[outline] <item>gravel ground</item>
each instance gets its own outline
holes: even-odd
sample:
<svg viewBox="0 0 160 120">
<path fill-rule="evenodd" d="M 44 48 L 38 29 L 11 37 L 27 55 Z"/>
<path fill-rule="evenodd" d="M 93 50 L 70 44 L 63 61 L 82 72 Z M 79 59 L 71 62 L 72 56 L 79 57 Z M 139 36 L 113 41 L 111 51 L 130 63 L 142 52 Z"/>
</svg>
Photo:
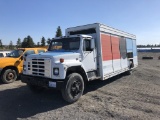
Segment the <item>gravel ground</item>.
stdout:
<svg viewBox="0 0 160 120">
<path fill-rule="evenodd" d="M 82 120 L 80 119 L 87 120 L 123 120 L 128 119 L 139 120 L 160 120 L 160 60 L 157 59 L 160 53 L 139 53 L 139 66 L 134 70 L 133 74 L 128 76 L 124 75 L 120 75 L 108 80 L 104 81 L 93 81 L 89 83 L 86 90 L 84 94 L 79 101 L 73 104 L 68 104 L 63 100 L 59 91 L 53 90 L 46 90 L 39 94 L 33 93 L 29 90 L 25 84 L 20 81 L 17 81 L 11 84 L 0 84 L 0 120 L 13 120 L 17 119 L 38 120 L 48 120 L 52 119 L 59 120 Z M 147 55 L 155 57 L 153 60 L 141 60 L 142 56 L 147 56 Z"/>
</svg>

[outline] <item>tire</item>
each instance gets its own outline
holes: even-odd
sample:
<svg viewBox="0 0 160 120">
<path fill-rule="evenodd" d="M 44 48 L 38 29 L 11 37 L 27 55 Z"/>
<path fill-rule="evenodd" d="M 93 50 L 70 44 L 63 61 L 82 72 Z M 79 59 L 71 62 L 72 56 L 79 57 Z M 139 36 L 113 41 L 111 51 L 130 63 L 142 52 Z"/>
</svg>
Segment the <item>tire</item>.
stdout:
<svg viewBox="0 0 160 120">
<path fill-rule="evenodd" d="M 39 93 L 43 91 L 44 91 L 45 88 L 39 86 L 28 84 L 27 83 L 28 88 L 34 93 Z"/>
<path fill-rule="evenodd" d="M 4 70 L 1 76 L 2 82 L 8 84 L 14 82 L 17 78 L 17 74 L 15 70 L 11 69 L 8 69 Z"/>
<path fill-rule="evenodd" d="M 129 70 L 125 72 L 125 75 L 131 75 L 132 73 L 132 69 L 130 69 L 134 67 L 134 65 L 132 61 L 129 61 L 129 64 L 131 65 L 128 66 Z"/>
<path fill-rule="evenodd" d="M 132 70 L 129 70 L 124 73 L 127 75 L 131 75 L 132 74 Z"/>
<path fill-rule="evenodd" d="M 73 103 L 77 101 L 82 95 L 84 90 L 84 83 L 83 79 L 81 75 L 77 73 L 73 73 L 71 74 L 67 77 L 63 87 L 62 90 L 61 89 L 63 99 L 69 103 Z"/>
</svg>

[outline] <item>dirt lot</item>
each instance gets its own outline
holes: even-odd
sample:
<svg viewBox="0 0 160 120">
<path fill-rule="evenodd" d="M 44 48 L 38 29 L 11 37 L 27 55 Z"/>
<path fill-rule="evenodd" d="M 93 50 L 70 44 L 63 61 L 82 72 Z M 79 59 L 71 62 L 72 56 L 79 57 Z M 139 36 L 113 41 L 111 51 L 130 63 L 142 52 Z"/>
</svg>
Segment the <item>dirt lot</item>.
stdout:
<svg viewBox="0 0 160 120">
<path fill-rule="evenodd" d="M 63 119 L 68 120 L 79 120 L 83 119 L 88 120 L 101 120 L 114 119 L 118 120 L 123 119 L 131 119 L 138 120 L 136 119 L 151 120 L 156 120 L 160 119 L 160 62 L 157 58 L 160 54 L 160 53 L 139 53 L 139 67 L 134 70 L 133 74 L 129 76 L 121 75 L 105 81 L 96 81 L 90 82 L 86 91 L 79 101 L 73 104 L 68 104 L 63 100 L 59 91 L 51 90 L 47 90 L 41 93 L 37 94 L 33 93 L 27 88 L 25 84 L 21 83 L 21 81 L 17 81 L 11 84 L 0 84 L 0 120 L 28 119 L 39 120 L 48 120 L 52 119 L 61 120 Z M 140 60 L 145 55 L 151 55 L 155 58 L 152 60 Z"/>
</svg>

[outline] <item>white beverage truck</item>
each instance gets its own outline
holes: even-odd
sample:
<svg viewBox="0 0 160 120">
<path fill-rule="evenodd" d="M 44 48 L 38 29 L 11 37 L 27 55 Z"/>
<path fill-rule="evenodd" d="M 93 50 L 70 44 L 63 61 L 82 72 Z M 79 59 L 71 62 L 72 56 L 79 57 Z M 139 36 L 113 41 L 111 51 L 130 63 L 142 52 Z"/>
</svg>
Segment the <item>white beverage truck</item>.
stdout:
<svg viewBox="0 0 160 120">
<path fill-rule="evenodd" d="M 78 100 L 82 96 L 84 89 L 85 85 L 88 81 L 95 80 L 107 80 L 107 79 L 122 73 L 125 72 L 130 74 L 134 68 L 136 68 L 138 64 L 137 58 L 136 37 L 135 35 L 107 26 L 103 24 L 97 23 L 89 24 L 75 27 L 67 28 L 65 32 L 65 36 L 61 37 L 54 38 L 51 42 L 47 52 L 33 55 L 29 55 L 24 62 L 24 67 L 23 73 L 21 77 L 21 81 L 27 84 L 31 90 L 37 91 L 43 88 L 53 88 L 61 90 L 63 98 L 68 102 L 72 103 Z"/>
</svg>

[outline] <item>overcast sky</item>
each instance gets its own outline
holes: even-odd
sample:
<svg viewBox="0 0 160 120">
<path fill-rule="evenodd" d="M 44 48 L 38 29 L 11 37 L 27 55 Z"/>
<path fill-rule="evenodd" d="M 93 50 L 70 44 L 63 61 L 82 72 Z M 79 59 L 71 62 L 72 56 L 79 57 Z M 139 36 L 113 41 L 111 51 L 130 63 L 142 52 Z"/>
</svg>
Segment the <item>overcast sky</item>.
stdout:
<svg viewBox="0 0 160 120">
<path fill-rule="evenodd" d="M 41 40 L 43 35 L 46 39 L 55 37 L 56 30 L 58 26 L 61 26 L 62 31 L 64 36 L 66 28 L 71 27 L 93 23 L 99 22 L 118 29 L 137 35 L 137 44 L 153 44 L 160 43 L 160 0 L 78 0 L 19 0 L 0 0 L 0 38 L 4 44 L 8 44 L 12 40 L 15 45 L 18 38 L 22 40 L 29 35 L 31 36 L 36 44 Z"/>
</svg>

